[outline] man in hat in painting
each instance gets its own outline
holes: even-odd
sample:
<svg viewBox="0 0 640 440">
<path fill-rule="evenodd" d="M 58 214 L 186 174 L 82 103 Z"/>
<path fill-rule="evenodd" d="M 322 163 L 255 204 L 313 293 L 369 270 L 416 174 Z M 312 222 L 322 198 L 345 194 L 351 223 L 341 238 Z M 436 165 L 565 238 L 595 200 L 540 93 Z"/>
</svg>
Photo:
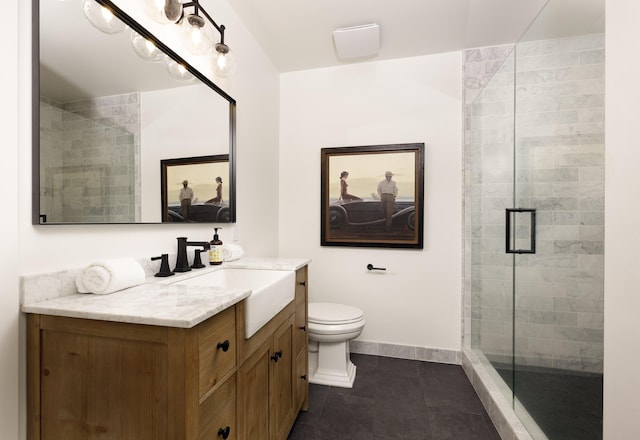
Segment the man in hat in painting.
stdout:
<svg viewBox="0 0 640 440">
<path fill-rule="evenodd" d="M 398 192 L 398 188 L 396 182 L 392 179 L 393 173 L 390 171 L 385 171 L 385 179 L 380 182 L 377 187 L 377 192 L 380 198 L 385 219 L 385 230 L 390 232 L 391 228 L 393 211 L 394 211 L 395 202 Z"/>
<path fill-rule="evenodd" d="M 181 206 L 181 212 L 183 217 L 183 221 L 187 221 L 189 216 L 190 208 L 192 200 L 194 197 L 194 193 L 192 189 L 188 185 L 188 180 L 185 180 L 182 182 L 183 186 L 180 191 L 179 195 L 179 199 Z"/>
</svg>

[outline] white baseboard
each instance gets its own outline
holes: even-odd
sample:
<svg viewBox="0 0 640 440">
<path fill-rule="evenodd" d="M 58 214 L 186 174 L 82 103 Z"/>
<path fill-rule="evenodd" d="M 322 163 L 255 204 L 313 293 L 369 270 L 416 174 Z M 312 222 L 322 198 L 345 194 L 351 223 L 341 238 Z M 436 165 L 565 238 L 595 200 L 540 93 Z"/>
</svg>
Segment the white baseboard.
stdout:
<svg viewBox="0 0 640 440">
<path fill-rule="evenodd" d="M 461 351 L 453 350 L 439 349 L 424 347 L 403 345 L 357 340 L 352 340 L 349 344 L 349 349 L 351 353 L 374 355 L 386 357 L 442 363 L 461 365 L 462 361 L 462 356 Z"/>
</svg>

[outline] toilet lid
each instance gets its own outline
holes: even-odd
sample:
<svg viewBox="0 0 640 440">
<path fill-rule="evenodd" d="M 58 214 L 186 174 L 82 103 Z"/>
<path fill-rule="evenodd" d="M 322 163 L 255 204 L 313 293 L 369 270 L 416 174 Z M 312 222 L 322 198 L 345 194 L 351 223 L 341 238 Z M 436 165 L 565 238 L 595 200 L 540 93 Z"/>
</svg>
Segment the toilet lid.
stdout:
<svg viewBox="0 0 640 440">
<path fill-rule="evenodd" d="M 363 312 L 358 308 L 342 304 L 328 303 L 308 303 L 308 321 L 317 324 L 345 324 L 359 321 L 363 319 Z"/>
</svg>

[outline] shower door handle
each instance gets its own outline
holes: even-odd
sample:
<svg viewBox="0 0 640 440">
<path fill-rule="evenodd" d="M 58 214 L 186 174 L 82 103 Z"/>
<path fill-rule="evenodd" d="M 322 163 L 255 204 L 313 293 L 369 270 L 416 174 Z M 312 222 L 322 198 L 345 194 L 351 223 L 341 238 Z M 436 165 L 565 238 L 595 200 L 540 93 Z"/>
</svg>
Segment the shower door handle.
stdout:
<svg viewBox="0 0 640 440">
<path fill-rule="evenodd" d="M 505 244 L 506 253 L 517 254 L 536 254 L 536 209 L 513 208 L 511 209 L 506 209 L 506 246 Z M 512 219 L 521 214 L 529 214 L 530 239 L 529 248 L 527 249 L 515 249 L 515 240 L 512 229 Z"/>
</svg>

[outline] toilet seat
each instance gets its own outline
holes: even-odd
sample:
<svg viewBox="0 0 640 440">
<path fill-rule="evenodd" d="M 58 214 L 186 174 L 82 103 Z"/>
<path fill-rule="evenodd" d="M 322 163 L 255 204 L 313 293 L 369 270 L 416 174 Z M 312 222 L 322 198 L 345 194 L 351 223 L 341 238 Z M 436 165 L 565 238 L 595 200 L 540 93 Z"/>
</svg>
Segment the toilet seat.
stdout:
<svg viewBox="0 0 640 440">
<path fill-rule="evenodd" d="M 329 303 L 308 303 L 308 321 L 310 324 L 327 325 L 341 325 L 357 323 L 364 319 L 364 314 L 361 309 L 351 306 L 341 304 Z"/>
</svg>

